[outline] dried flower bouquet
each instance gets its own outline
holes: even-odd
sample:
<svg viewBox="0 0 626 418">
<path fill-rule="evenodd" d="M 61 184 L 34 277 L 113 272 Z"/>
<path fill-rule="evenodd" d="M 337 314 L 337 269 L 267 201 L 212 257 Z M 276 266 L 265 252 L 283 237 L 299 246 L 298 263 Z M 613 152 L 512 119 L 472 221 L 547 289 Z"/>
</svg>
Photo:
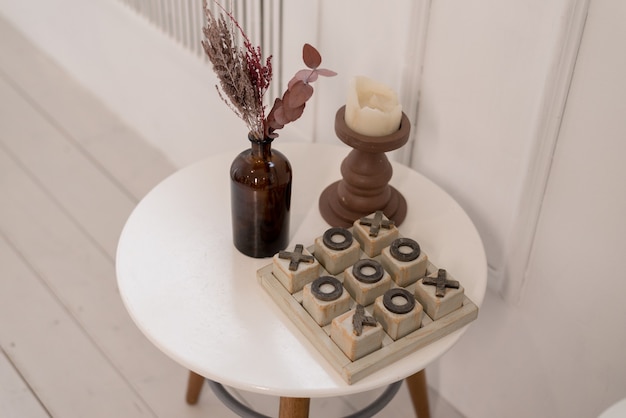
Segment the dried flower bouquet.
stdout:
<svg viewBox="0 0 626 418">
<path fill-rule="evenodd" d="M 320 53 L 312 46 L 308 44 L 303 45 L 303 62 L 309 68 L 298 71 L 290 81 L 282 97 L 276 99 L 269 113 L 265 114 L 264 96 L 269 87 L 272 77 L 271 55 L 263 61 L 260 46 L 253 46 L 250 40 L 232 14 L 217 2 L 221 12 L 217 17 L 210 11 L 205 0 L 203 2 L 208 25 L 202 29 L 205 37 L 202 44 L 220 83 L 216 88 L 220 97 L 247 126 L 252 137 L 259 140 L 266 138 L 275 138 L 279 135 L 275 131 L 296 120 L 303 114 L 306 102 L 310 99 L 314 91 L 311 85 L 319 76 L 335 76 L 336 72 L 320 67 L 322 59 Z"/>
</svg>

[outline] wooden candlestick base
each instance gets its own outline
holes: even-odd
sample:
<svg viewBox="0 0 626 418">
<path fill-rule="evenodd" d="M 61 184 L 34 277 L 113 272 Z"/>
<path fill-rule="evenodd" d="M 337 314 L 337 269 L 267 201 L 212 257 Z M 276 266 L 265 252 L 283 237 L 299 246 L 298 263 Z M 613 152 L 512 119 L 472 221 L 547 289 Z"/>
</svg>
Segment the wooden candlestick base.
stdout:
<svg viewBox="0 0 626 418">
<path fill-rule="evenodd" d="M 382 210 L 386 217 L 394 221 L 399 226 L 406 217 L 407 209 L 406 201 L 399 191 L 388 184 L 393 172 L 392 167 L 385 153 L 400 148 L 408 141 L 410 130 L 410 121 L 403 112 L 400 128 L 395 132 L 387 136 L 373 137 L 362 135 L 349 128 L 345 122 L 345 105 L 336 112 L 335 131 L 340 140 L 353 148 L 341 164 L 341 172 L 343 179 L 329 185 L 321 194 L 319 200 L 319 209 L 322 216 L 331 226 L 344 227 L 351 227 L 354 221 L 372 213 L 378 210 Z"/>
</svg>

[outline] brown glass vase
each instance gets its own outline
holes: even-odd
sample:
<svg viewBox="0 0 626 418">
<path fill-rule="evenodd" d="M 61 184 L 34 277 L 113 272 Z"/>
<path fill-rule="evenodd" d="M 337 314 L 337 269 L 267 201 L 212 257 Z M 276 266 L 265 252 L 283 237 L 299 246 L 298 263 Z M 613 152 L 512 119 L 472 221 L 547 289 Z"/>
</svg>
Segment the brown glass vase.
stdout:
<svg viewBox="0 0 626 418">
<path fill-rule="evenodd" d="M 281 153 L 271 147 L 272 138 L 257 140 L 250 136 L 251 147 L 238 155 L 232 163 L 230 171 L 231 183 L 231 206 L 233 241 L 235 246 L 241 253 L 255 258 L 270 257 L 288 246 L 291 196 L 292 186 L 292 168 L 287 158 Z"/>
</svg>

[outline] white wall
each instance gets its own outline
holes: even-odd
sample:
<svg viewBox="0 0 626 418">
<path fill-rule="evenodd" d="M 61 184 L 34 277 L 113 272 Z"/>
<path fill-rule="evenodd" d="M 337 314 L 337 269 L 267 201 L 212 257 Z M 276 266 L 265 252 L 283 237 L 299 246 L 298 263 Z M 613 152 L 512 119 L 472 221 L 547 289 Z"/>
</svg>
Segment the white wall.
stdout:
<svg viewBox="0 0 626 418">
<path fill-rule="evenodd" d="M 580 2 L 565 0 L 549 1 L 483 0 L 468 2 L 433 2 L 430 15 L 417 128 L 417 143 L 414 149 L 413 165 L 416 169 L 432 179 L 451 193 L 465 209 L 476 224 L 484 240 L 490 269 L 490 283 L 494 289 L 502 290 L 512 240 L 527 238 L 515 235 L 532 234 L 532 219 L 522 219 L 524 227 L 516 229 L 516 224 L 529 208 L 527 204 L 539 205 L 540 201 L 529 202 L 525 182 L 532 173 L 536 150 L 540 143 L 552 139 L 544 137 L 541 128 L 546 124 L 558 124 L 558 112 L 550 122 L 543 119 L 557 84 L 567 83 L 576 50 L 571 51 L 571 61 L 563 70 L 558 66 L 564 46 L 568 41 L 564 36 L 570 23 L 573 5 Z"/>
<path fill-rule="evenodd" d="M 534 340 L 550 339 L 556 342 L 538 353 L 539 362 L 550 362 L 559 379 L 544 371 L 545 389 L 553 387 L 550 408 L 562 412 L 563 416 L 593 416 L 605 407 L 626 396 L 626 305 L 622 297 L 626 294 L 626 276 L 622 267 L 626 250 L 626 166 L 623 161 L 626 151 L 626 4 L 619 0 L 591 1 L 589 17 L 561 130 L 528 273 L 529 279 L 525 302 L 529 315 L 527 321 L 544 319 L 544 325 L 533 333 Z M 548 317 L 555 310 L 562 313 Z"/>
<path fill-rule="evenodd" d="M 340 72 L 340 76 L 316 82 L 316 93 L 303 119 L 284 129 L 279 140 L 337 141 L 331 126 L 336 109 L 344 103 L 348 77 L 361 73 L 397 88 L 409 115 L 416 120 L 413 165 L 448 190 L 470 214 L 482 235 L 488 254 L 492 285 L 478 318 L 457 346 L 428 369 L 429 382 L 468 417 L 533 416 L 591 416 L 626 391 L 624 363 L 619 356 L 626 348 L 621 320 L 626 314 L 615 298 L 624 291 L 615 249 L 624 250 L 624 223 L 617 218 L 626 208 L 615 176 L 625 177 L 618 158 L 626 132 L 622 120 L 626 66 L 623 61 L 624 7 L 618 0 L 593 3 L 544 202 L 542 183 L 547 177 L 553 149 L 541 147 L 556 140 L 562 110 L 559 100 L 564 99 L 588 2 L 584 0 L 506 0 L 377 2 L 373 0 L 320 1 L 316 2 L 286 2 L 286 77 L 298 68 L 301 43 L 311 42 L 321 50 L 325 65 Z M 245 128 L 215 96 L 213 71 L 201 60 L 181 48 L 126 7 L 113 0 L 51 0 L 35 2 L 0 1 L 0 12 L 179 166 L 226 148 L 245 147 Z M 587 292 L 581 287 L 563 288 L 579 268 L 582 278 L 595 274 L 595 265 L 571 263 L 569 254 L 583 259 L 587 253 L 606 262 L 597 266 L 597 273 L 613 277 L 610 296 L 598 297 L 604 308 L 590 309 L 580 305 Z M 595 245 L 587 252 L 569 235 L 575 220 L 595 217 L 608 220 L 581 228 Z M 513 296 L 503 300 L 498 293 L 513 275 Z M 544 203 L 537 232 L 524 230 L 527 222 L 534 222 Z M 582 176 L 582 167 L 595 167 L 597 176 Z M 585 148 L 599 138 L 604 147 Z M 588 202 L 610 201 L 611 206 L 596 206 Z M 530 262 L 523 254 L 532 250 Z M 529 190 L 534 201 L 528 206 Z M 543 159 L 537 171 L 537 156 Z"/>
<path fill-rule="evenodd" d="M 545 197 L 528 267 L 526 288 L 518 305 L 507 304 L 491 292 L 487 295 L 478 320 L 460 342 L 429 371 L 429 381 L 464 414 L 470 417 L 594 417 L 614 402 L 626 396 L 626 305 L 622 297 L 626 294 L 626 283 L 622 262 L 626 247 L 626 197 L 624 156 L 626 152 L 626 51 L 626 4 L 619 0 L 608 0 L 600 2 L 591 2 L 583 39 L 561 127 Z"/>
</svg>

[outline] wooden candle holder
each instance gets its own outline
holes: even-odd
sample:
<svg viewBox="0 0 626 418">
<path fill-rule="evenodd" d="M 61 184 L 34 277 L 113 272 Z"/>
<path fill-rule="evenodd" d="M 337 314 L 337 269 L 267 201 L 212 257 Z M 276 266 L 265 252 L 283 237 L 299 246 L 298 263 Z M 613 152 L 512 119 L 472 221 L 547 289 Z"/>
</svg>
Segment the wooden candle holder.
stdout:
<svg viewBox="0 0 626 418">
<path fill-rule="evenodd" d="M 345 105 L 337 111 L 335 121 L 335 131 L 340 140 L 353 148 L 341 164 L 341 172 L 343 179 L 329 185 L 321 194 L 319 200 L 319 209 L 323 218 L 332 226 L 342 227 L 346 228 L 352 226 L 354 221 L 371 213 L 382 210 L 386 217 L 394 221 L 396 225 L 400 225 L 406 216 L 407 210 L 406 200 L 398 190 L 388 184 L 393 175 L 393 169 L 385 153 L 399 148 L 407 142 L 410 134 L 410 122 L 407 116 L 403 113 L 399 129 L 395 132 L 386 136 L 374 137 L 360 134 L 349 128 L 345 122 Z"/>
</svg>

